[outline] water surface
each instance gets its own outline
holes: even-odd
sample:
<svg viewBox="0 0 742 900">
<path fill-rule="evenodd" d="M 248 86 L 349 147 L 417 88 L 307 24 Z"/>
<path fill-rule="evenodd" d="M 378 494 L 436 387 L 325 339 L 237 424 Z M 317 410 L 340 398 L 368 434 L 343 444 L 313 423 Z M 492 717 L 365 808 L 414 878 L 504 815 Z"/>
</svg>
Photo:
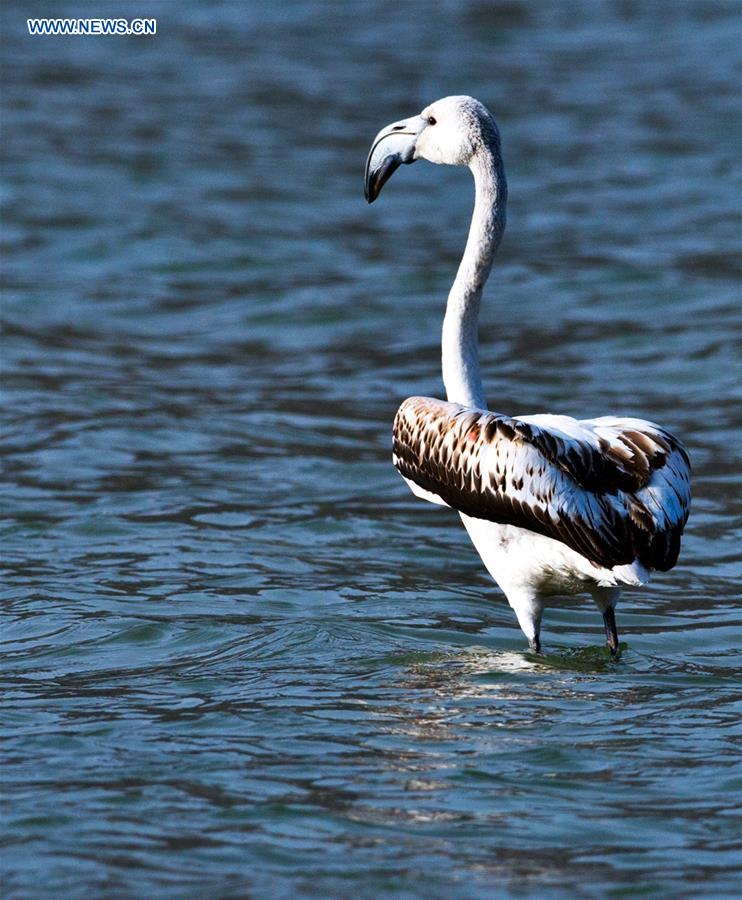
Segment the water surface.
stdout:
<svg viewBox="0 0 742 900">
<path fill-rule="evenodd" d="M 738 4 L 523 3 L 352 3 L 148 3 L 144 14 L 159 17 L 156 39 L 31 38 L 24 34 L 28 3 L 3 8 L 3 368 L 2 498 L 4 893 L 8 897 L 157 896 L 732 896 L 738 883 L 739 559 L 738 404 L 742 35 Z M 481 338 L 491 408 L 511 413 L 638 414 L 663 423 L 685 439 L 694 465 L 694 505 L 678 567 L 642 591 L 627 591 L 617 616 L 625 654 L 617 664 L 605 653 L 600 615 L 586 602 L 546 613 L 543 657 L 530 655 L 510 609 L 488 578 L 454 514 L 417 502 L 390 466 L 390 424 L 398 403 L 411 393 L 441 395 L 438 340 L 444 300 L 465 237 L 472 196 L 469 173 L 421 164 L 398 171 L 373 208 L 363 202 L 362 170 L 370 140 L 381 126 L 447 93 L 478 95 L 496 113 L 502 130 L 511 197 L 507 233 L 485 298 Z M 118 4 L 103 14 L 139 14 Z"/>
</svg>

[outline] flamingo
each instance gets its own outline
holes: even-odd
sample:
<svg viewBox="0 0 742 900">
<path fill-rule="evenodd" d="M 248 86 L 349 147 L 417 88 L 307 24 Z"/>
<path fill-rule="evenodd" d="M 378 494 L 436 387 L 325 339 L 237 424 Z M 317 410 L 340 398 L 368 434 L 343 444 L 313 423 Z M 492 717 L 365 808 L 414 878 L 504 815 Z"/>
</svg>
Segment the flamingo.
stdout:
<svg viewBox="0 0 742 900">
<path fill-rule="evenodd" d="M 540 630 L 544 607 L 558 605 L 571 595 L 589 593 L 602 614 L 608 647 L 615 658 L 620 655 L 615 609 L 622 587 L 645 584 L 655 570 L 668 571 L 676 564 L 690 504 L 690 462 L 682 443 L 665 428 L 644 419 L 612 415 L 580 420 L 562 414 L 510 415 L 488 411 L 483 391 L 478 352 L 478 323 L 481 295 L 505 228 L 507 191 L 498 126 L 485 105 L 470 96 L 450 96 L 428 105 L 420 114 L 385 126 L 373 141 L 365 169 L 365 197 L 372 204 L 396 168 L 422 158 L 436 164 L 467 166 L 472 172 L 475 189 L 474 208 L 466 246 L 448 297 L 442 332 L 442 372 L 447 401 L 418 396 L 406 399 L 397 410 L 393 428 L 393 463 L 416 497 L 456 509 L 487 570 L 505 595 L 533 652 L 541 652 Z"/>
</svg>

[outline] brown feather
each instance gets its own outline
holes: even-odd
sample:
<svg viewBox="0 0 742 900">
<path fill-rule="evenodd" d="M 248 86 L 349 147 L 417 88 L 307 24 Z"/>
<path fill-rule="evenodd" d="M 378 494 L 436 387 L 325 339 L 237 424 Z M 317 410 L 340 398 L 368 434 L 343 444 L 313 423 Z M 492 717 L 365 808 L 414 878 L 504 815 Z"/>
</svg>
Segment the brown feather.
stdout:
<svg viewBox="0 0 742 900">
<path fill-rule="evenodd" d="M 629 426 L 612 442 L 600 437 L 594 447 L 587 441 L 569 440 L 538 425 L 429 398 L 414 397 L 404 401 L 395 418 L 393 444 L 395 465 L 403 476 L 466 515 L 525 528 L 564 543 L 594 563 L 609 568 L 639 560 L 650 568 L 670 569 L 677 559 L 682 530 L 687 516 L 687 499 L 675 493 L 685 516 L 662 531 L 653 512 L 636 495 L 671 458 L 687 484 L 687 454 L 674 437 L 653 425 L 651 435 Z M 530 461 L 513 472 L 518 459 Z"/>
</svg>

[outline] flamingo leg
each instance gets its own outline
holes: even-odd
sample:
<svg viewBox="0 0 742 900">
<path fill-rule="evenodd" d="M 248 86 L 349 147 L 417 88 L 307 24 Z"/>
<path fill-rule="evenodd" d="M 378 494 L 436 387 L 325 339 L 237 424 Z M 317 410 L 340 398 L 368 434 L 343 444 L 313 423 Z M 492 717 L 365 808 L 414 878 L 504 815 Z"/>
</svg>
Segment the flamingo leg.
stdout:
<svg viewBox="0 0 742 900">
<path fill-rule="evenodd" d="M 603 613 L 603 617 L 605 628 L 605 632 L 608 646 L 613 657 L 616 658 L 620 655 L 620 651 L 616 623 L 614 607 L 610 604 Z"/>
</svg>

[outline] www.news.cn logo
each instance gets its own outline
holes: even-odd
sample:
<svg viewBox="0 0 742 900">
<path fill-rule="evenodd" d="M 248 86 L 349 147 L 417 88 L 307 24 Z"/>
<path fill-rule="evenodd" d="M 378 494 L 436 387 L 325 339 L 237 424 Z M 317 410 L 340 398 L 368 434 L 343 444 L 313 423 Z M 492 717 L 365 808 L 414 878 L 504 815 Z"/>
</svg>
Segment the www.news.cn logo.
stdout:
<svg viewBox="0 0 742 900">
<path fill-rule="evenodd" d="M 32 35 L 156 35 L 156 18 L 134 18 L 130 20 L 123 18 L 111 18 L 107 19 L 93 18 L 36 18 L 38 19 L 27 19 L 28 33 Z"/>
</svg>

